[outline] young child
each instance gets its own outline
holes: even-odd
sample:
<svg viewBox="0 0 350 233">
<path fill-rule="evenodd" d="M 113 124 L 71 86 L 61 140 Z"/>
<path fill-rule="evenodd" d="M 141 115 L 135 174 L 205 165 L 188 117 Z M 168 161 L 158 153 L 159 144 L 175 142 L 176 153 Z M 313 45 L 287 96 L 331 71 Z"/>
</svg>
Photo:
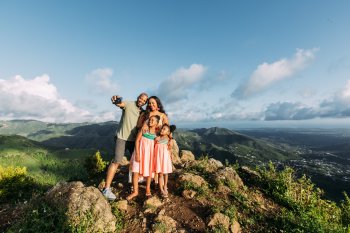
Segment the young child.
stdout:
<svg viewBox="0 0 350 233">
<path fill-rule="evenodd" d="M 160 136 L 156 138 L 154 153 L 155 153 L 155 170 L 159 177 L 159 187 L 163 197 L 166 198 L 168 197 L 168 190 L 167 186 L 168 180 L 168 174 L 173 172 L 172 171 L 172 160 L 170 150 L 171 152 L 171 145 L 173 141 L 172 137 L 172 133 L 176 128 L 175 124 L 170 126 L 168 124 L 164 124 L 161 129 L 160 134 Z"/>
<path fill-rule="evenodd" d="M 156 136 L 157 132 L 157 126 L 159 122 L 159 116 L 153 116 L 149 118 L 148 124 L 143 126 L 138 133 L 135 143 L 135 149 L 132 156 L 130 160 L 132 168 L 133 176 L 132 183 L 133 181 L 133 192 L 126 198 L 128 201 L 132 199 L 138 195 L 138 186 L 139 176 L 147 177 L 146 188 L 146 196 L 151 196 L 150 184 L 151 182 L 152 174 L 154 171 L 154 140 Z"/>
</svg>

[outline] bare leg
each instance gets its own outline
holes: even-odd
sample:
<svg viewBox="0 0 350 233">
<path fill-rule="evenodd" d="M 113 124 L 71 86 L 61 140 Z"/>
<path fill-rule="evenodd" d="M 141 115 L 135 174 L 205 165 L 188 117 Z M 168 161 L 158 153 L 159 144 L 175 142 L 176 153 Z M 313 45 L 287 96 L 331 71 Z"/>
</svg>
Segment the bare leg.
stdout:
<svg viewBox="0 0 350 233">
<path fill-rule="evenodd" d="M 146 188 L 146 196 L 147 196 L 151 195 L 151 191 L 150 187 L 151 181 L 151 176 L 149 176 L 147 177 Z"/>
<path fill-rule="evenodd" d="M 138 183 L 139 173 L 135 172 L 133 172 L 133 193 L 132 193 L 126 198 L 128 201 L 132 199 L 137 196 L 138 196 Z"/>
<path fill-rule="evenodd" d="M 163 175 L 164 179 L 164 191 L 166 195 L 168 194 L 168 190 L 167 186 L 168 182 L 168 174 L 165 174 Z"/>
<path fill-rule="evenodd" d="M 158 178 L 159 176 L 159 187 L 162 194 L 164 193 L 164 183 L 163 174 L 161 173 L 160 172 Z"/>
<path fill-rule="evenodd" d="M 110 188 L 110 186 L 114 177 L 115 174 L 118 168 L 119 164 L 120 163 L 114 163 L 112 162 L 109 166 L 108 168 L 107 175 L 106 179 L 105 188 Z"/>
<path fill-rule="evenodd" d="M 159 177 L 157 172 L 156 174 L 155 172 L 154 180 L 155 184 L 158 184 L 158 177 Z"/>
</svg>

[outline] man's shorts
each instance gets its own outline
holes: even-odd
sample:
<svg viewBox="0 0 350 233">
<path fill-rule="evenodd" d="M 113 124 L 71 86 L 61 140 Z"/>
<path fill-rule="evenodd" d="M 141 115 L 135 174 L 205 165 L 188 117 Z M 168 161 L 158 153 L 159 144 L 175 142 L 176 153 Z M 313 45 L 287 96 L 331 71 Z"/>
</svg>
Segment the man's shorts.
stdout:
<svg viewBox="0 0 350 233">
<path fill-rule="evenodd" d="M 121 163 L 126 150 L 128 150 L 131 156 L 133 152 L 135 147 L 135 141 L 126 141 L 122 139 L 116 138 L 115 155 L 115 157 L 113 161 L 111 162 L 116 163 Z"/>
</svg>

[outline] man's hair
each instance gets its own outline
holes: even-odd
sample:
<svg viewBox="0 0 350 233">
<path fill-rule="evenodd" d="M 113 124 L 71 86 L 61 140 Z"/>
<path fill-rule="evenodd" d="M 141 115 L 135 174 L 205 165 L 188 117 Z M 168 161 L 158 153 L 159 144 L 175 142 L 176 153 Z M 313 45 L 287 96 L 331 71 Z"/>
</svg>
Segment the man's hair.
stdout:
<svg viewBox="0 0 350 233">
<path fill-rule="evenodd" d="M 148 94 L 144 92 L 142 92 L 138 97 L 138 98 L 144 96 L 146 96 L 148 99 Z"/>
</svg>

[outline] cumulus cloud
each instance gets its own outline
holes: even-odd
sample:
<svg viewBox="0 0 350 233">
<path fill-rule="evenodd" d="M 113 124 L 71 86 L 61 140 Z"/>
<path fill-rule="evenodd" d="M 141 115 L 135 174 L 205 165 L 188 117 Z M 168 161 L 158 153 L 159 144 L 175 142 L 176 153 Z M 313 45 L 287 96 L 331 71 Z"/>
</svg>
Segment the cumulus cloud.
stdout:
<svg viewBox="0 0 350 233">
<path fill-rule="evenodd" d="M 296 120 L 311 119 L 316 117 L 317 115 L 313 108 L 302 105 L 304 104 L 298 103 L 283 102 L 279 102 L 277 103 L 273 103 L 268 106 L 265 112 L 265 120 L 269 121 L 270 120 Z"/>
<path fill-rule="evenodd" d="M 242 99 L 250 97 L 267 89 L 272 86 L 276 83 L 281 81 L 294 75 L 298 72 L 306 67 L 314 58 L 315 54 L 318 49 L 305 50 L 301 49 L 297 49 L 297 50 L 293 57 L 289 59 L 285 58 L 272 63 L 266 63 L 260 64 L 247 81 L 234 90 L 232 97 Z"/>
<path fill-rule="evenodd" d="M 0 79 L 0 118 L 5 120 L 16 119 L 34 119 L 49 122 L 73 122 L 98 121 L 113 120 L 111 113 L 104 113 L 100 115 L 95 115 L 86 110 L 77 107 L 64 98 L 60 97 L 56 87 L 50 82 L 50 78 L 48 75 L 44 74 L 33 79 L 27 80 L 18 75 L 9 79 Z"/>
<path fill-rule="evenodd" d="M 350 81 L 349 79 L 344 88 L 335 94 L 330 98 L 322 100 L 317 106 L 307 106 L 300 103 L 284 102 L 273 103 L 268 106 L 264 112 L 265 117 L 263 118 L 266 120 L 299 120 L 319 118 L 341 118 L 350 117 Z"/>
<path fill-rule="evenodd" d="M 201 79 L 199 85 L 198 84 L 198 89 L 202 91 L 207 91 L 211 90 L 215 87 L 219 85 L 226 85 L 230 78 L 230 75 L 225 71 L 221 71 L 217 74 L 205 75 L 205 77 Z"/>
<path fill-rule="evenodd" d="M 106 93 L 111 94 L 115 93 L 118 89 L 118 88 L 117 84 L 112 81 L 111 78 L 113 74 L 113 70 L 108 68 L 104 68 L 102 69 L 96 69 L 86 75 L 86 79 L 90 89 L 90 91 L 96 94 L 101 94 Z"/>
<path fill-rule="evenodd" d="M 327 100 L 322 101 L 320 105 L 320 115 L 323 117 L 350 117 L 350 80 L 348 80 L 346 85 L 342 90 L 338 92 L 331 98 Z"/>
<path fill-rule="evenodd" d="M 261 110 L 252 108 L 251 106 L 237 100 L 229 99 L 221 99 L 209 106 L 206 102 L 190 101 L 183 100 L 172 104 L 169 113 L 169 118 L 178 122 L 212 122 L 237 121 L 244 120 L 255 121 L 259 120 L 270 121 L 297 120 L 305 120 L 321 118 L 346 118 L 350 117 L 350 79 L 343 88 L 328 98 L 321 100 L 317 103 L 308 105 L 300 102 L 278 102 L 269 104 L 269 105 Z"/>
<path fill-rule="evenodd" d="M 158 89 L 154 93 L 159 96 L 164 102 L 168 103 L 172 103 L 177 101 L 182 100 L 187 98 L 189 89 L 200 83 L 204 76 L 206 72 L 207 68 L 200 64 L 193 64 L 188 68 L 180 68 L 159 85 Z"/>
<path fill-rule="evenodd" d="M 261 112 L 251 112 L 249 109 L 239 105 L 238 103 L 233 103 L 232 99 L 224 98 L 219 100 L 216 104 L 209 105 L 205 102 L 191 101 L 180 101 L 172 105 L 171 110 L 167 112 L 170 120 L 174 120 L 173 119 L 177 122 L 191 122 L 195 123 L 202 122 L 218 122 L 222 121 L 245 120 L 261 120 Z"/>
</svg>

